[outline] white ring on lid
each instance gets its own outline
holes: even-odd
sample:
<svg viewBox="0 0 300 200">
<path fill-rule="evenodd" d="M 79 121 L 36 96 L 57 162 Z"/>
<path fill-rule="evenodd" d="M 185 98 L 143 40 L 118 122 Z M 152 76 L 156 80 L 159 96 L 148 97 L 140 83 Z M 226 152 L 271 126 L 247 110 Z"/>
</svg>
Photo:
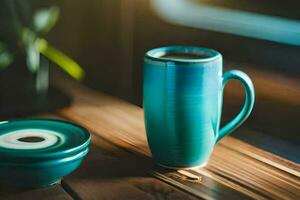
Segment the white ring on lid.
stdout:
<svg viewBox="0 0 300 200">
<path fill-rule="evenodd" d="M 58 140 L 64 140 L 64 136 L 61 134 L 54 131 L 39 129 L 22 129 L 24 130 L 19 130 L 10 132 L 3 135 L 0 135 L 0 147 L 12 149 L 28 150 L 35 149 L 43 149 L 52 146 L 57 143 Z M 29 138 L 31 137 L 39 138 L 42 140 L 32 142 L 21 140 L 25 138 Z"/>
</svg>

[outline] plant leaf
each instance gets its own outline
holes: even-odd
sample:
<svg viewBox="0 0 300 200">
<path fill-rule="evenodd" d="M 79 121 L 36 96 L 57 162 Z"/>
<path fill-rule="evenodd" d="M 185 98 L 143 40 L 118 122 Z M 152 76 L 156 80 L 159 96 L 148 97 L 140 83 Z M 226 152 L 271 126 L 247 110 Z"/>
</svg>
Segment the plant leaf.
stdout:
<svg viewBox="0 0 300 200">
<path fill-rule="evenodd" d="M 36 34 L 31 30 L 28 28 L 22 28 L 21 33 L 21 37 L 22 41 L 25 46 L 29 46 L 29 45 L 33 44 L 36 38 Z"/>
<path fill-rule="evenodd" d="M 33 29 L 38 33 L 44 34 L 50 31 L 56 23 L 59 17 L 59 8 L 55 6 L 51 6 L 53 7 L 41 9 L 35 12 L 33 19 Z"/>
<path fill-rule="evenodd" d="M 40 54 L 36 46 L 35 47 L 35 42 L 37 37 L 35 33 L 31 29 L 27 28 L 22 28 L 21 33 L 21 38 L 23 43 L 25 47 L 26 55 L 26 63 L 29 70 L 34 73 L 38 70 L 40 62 Z"/>
<path fill-rule="evenodd" d="M 84 71 L 80 66 L 79 64 L 78 64 L 72 59 L 66 55 L 62 52 L 56 49 L 50 45 L 48 43 L 45 39 L 39 38 L 36 41 L 36 45 L 40 53 L 56 64 L 67 73 L 74 78 L 78 80 L 82 80 L 84 76 Z"/>
<path fill-rule="evenodd" d="M 13 56 L 6 48 L 1 42 L 0 44 L 0 69 L 4 69 L 5 68 L 13 62 Z"/>
<path fill-rule="evenodd" d="M 6 51 L 7 52 L 1 52 L 0 55 L 0 69 L 3 69 L 10 65 L 13 61 L 13 57 L 12 54 Z"/>
<path fill-rule="evenodd" d="M 27 48 L 26 49 L 27 57 L 26 62 L 27 60 L 27 66 L 30 71 L 34 73 L 38 70 L 40 62 L 40 53 L 34 44 L 29 44 Z"/>
</svg>

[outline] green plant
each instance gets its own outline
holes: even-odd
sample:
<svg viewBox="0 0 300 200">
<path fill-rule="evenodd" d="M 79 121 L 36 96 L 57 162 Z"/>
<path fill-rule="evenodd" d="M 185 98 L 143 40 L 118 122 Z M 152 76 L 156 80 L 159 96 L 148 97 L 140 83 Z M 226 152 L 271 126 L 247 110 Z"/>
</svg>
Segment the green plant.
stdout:
<svg viewBox="0 0 300 200">
<path fill-rule="evenodd" d="M 72 59 L 51 45 L 44 37 L 54 26 L 58 20 L 60 11 L 58 7 L 54 6 L 47 8 L 40 9 L 35 11 L 31 19 L 27 25 L 22 24 L 17 14 L 15 5 L 16 1 L 11 0 L 7 0 L 6 3 L 12 14 L 11 21 L 13 25 L 14 33 L 16 35 L 15 42 L 17 43 L 17 47 L 22 49 L 26 56 L 26 63 L 28 68 L 32 73 L 36 73 L 40 66 L 40 56 L 42 55 L 54 63 L 75 79 L 80 80 L 84 77 L 84 70 Z M 9 39 L 0 42 L 0 70 L 5 68 L 9 66 L 16 58 L 16 53 L 9 48 Z"/>
</svg>

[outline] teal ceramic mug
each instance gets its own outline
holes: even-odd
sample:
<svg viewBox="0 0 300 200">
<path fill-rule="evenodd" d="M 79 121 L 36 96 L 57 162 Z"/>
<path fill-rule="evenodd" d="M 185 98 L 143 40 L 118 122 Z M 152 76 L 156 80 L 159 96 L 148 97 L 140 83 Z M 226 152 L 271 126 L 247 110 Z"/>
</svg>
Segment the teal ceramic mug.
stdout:
<svg viewBox="0 0 300 200">
<path fill-rule="evenodd" d="M 223 73 L 222 55 L 218 52 L 214 50 L 200 47 L 182 46 L 172 46 L 153 49 L 147 52 L 144 59 L 143 100 L 145 123 L 148 141 L 153 157 L 158 164 L 170 168 L 190 168 L 206 165 L 215 145 L 218 141 L 241 125 L 249 116 L 253 108 L 255 96 L 253 84 L 248 76 L 244 73 L 238 70 L 231 70 Z M 223 93 L 223 89 L 227 82 L 232 79 L 238 80 L 244 86 L 246 94 L 245 102 L 241 111 L 234 119 L 221 128 L 220 127 Z"/>
</svg>

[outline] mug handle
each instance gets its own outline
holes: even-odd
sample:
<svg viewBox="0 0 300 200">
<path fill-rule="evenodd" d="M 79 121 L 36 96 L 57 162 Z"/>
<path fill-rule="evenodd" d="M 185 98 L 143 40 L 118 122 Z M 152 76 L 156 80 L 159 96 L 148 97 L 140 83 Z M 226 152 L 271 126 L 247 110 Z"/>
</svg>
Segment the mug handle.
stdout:
<svg viewBox="0 0 300 200">
<path fill-rule="evenodd" d="M 231 70 L 229 71 L 228 71 L 223 74 L 222 86 L 223 92 L 225 86 L 228 81 L 232 79 L 237 80 L 242 84 L 245 90 L 246 95 L 244 104 L 242 109 L 239 114 L 238 114 L 229 122 L 223 127 L 220 129 L 217 137 L 217 141 L 216 142 L 220 141 L 223 137 L 229 134 L 241 125 L 249 116 L 252 110 L 254 105 L 255 97 L 254 87 L 252 82 L 248 75 L 241 71 L 237 70 Z"/>
</svg>

